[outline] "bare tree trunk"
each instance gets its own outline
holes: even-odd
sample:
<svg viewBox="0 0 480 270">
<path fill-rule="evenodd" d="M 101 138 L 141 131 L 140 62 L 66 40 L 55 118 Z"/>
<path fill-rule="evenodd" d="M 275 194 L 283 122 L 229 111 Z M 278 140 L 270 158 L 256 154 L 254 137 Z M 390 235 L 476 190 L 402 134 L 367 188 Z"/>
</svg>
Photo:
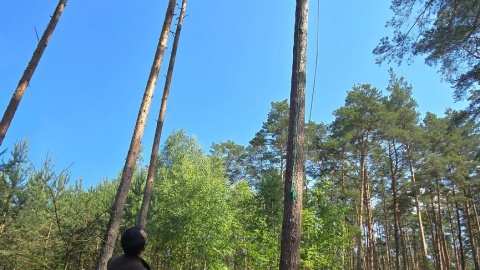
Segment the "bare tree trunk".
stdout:
<svg viewBox="0 0 480 270">
<path fill-rule="evenodd" d="M 369 269 L 373 270 L 376 269 L 376 262 L 375 241 L 375 237 L 373 227 L 374 226 L 373 221 L 373 216 L 371 206 L 371 192 L 366 171 L 365 169 L 365 182 L 364 180 L 365 188 L 365 198 L 366 220 L 367 226 L 368 248 L 368 265 Z"/>
<path fill-rule="evenodd" d="M 401 244 L 401 250 L 399 250 L 403 255 L 402 254 L 403 259 L 402 261 L 403 265 L 403 269 L 409 269 L 408 266 L 409 261 L 408 250 L 408 234 L 402 229 L 402 226 L 399 226 L 399 240 L 401 240 L 400 246 Z M 400 267 L 396 268 L 394 269 L 400 269 Z"/>
<path fill-rule="evenodd" d="M 364 265 L 363 246 L 362 240 L 363 238 L 362 230 L 363 226 L 363 219 L 364 197 L 364 188 L 363 179 L 360 184 L 360 195 L 359 204 L 360 202 L 358 213 L 358 227 L 360 230 L 357 237 L 357 261 L 356 270 L 360 270 L 364 269 Z"/>
<path fill-rule="evenodd" d="M 432 210 L 429 209 L 431 204 L 427 203 L 425 209 L 426 207 L 426 212 L 425 210 L 427 221 L 429 222 L 429 226 L 431 237 L 431 243 L 433 256 L 432 257 L 434 260 L 434 268 L 438 270 L 441 270 L 441 263 L 438 251 L 437 238 L 436 229 L 434 228 L 434 224 L 433 217 L 430 213 L 434 214 L 433 207 L 432 205 Z"/>
<path fill-rule="evenodd" d="M 105 233 L 103 245 L 97 268 L 99 270 L 104 270 L 109 259 L 112 255 L 119 228 L 122 215 L 124 209 L 134 170 L 147 118 L 149 109 L 163 58 L 163 56 L 167 43 L 168 37 L 176 3 L 176 0 L 170 0 L 167 9 L 163 25 L 149 77 L 144 94 L 130 145 L 116 197 L 111 213 L 108 227 Z"/>
<path fill-rule="evenodd" d="M 460 207 L 457 201 L 455 201 L 455 213 L 457 225 L 457 236 L 459 244 L 459 249 L 461 266 L 462 267 L 458 269 L 464 270 L 465 268 L 465 260 L 463 244 L 462 227 L 461 221 L 460 218 Z M 453 193 L 454 198 L 456 196 L 455 189 L 456 189 L 455 185 L 452 189 Z"/>
<path fill-rule="evenodd" d="M 475 202 L 473 200 L 474 200 L 472 197 L 472 201 L 473 214 L 475 221 L 477 234 L 478 233 L 480 232 L 480 221 L 478 215 L 477 208 Z M 477 236 L 478 238 L 478 235 Z"/>
<path fill-rule="evenodd" d="M 387 204 L 386 203 L 387 194 L 386 193 L 384 188 L 383 191 L 383 195 L 382 193 L 383 198 L 382 203 L 384 215 L 385 239 L 385 252 L 384 269 L 390 269 L 394 268 L 392 266 L 390 250 L 391 250 L 390 243 L 391 241 L 390 236 L 391 232 L 390 226 L 390 222 Z M 382 183 L 384 187 L 385 185 L 383 178 L 382 177 Z M 381 235 L 380 233 L 377 235 Z"/>
<path fill-rule="evenodd" d="M 426 242 L 425 237 L 421 212 L 419 199 L 418 196 L 418 189 L 416 186 L 416 181 L 415 174 L 413 166 L 412 157 L 411 159 L 410 149 L 411 145 L 406 143 L 407 155 L 411 179 L 413 184 L 414 184 L 413 191 L 415 202 L 415 204 L 417 215 L 419 226 L 421 241 L 422 245 L 423 265 L 422 269 L 426 270 L 429 269 L 428 262 L 428 255 Z"/>
<path fill-rule="evenodd" d="M 416 238 L 415 233 L 415 227 L 412 223 L 412 236 L 414 240 L 412 246 L 413 251 L 412 258 L 412 268 L 415 269 L 420 269 L 418 263 L 417 258 L 418 260 L 418 254 L 417 250 L 418 250 Z"/>
<path fill-rule="evenodd" d="M 397 171 L 398 169 L 396 161 L 394 165 L 394 156 L 397 157 L 397 151 L 393 142 L 389 139 L 388 143 L 389 165 L 391 182 L 392 196 L 393 211 L 394 227 L 394 234 L 395 256 L 395 269 L 400 269 L 400 253 L 399 234 L 398 236 L 399 228 L 398 200 L 397 189 L 396 185 L 397 183 Z"/>
<path fill-rule="evenodd" d="M 146 184 L 138 221 L 139 226 L 144 227 L 146 226 L 146 222 L 152 190 L 157 168 L 157 163 L 159 147 L 165 115 L 170 88 L 171 81 L 176 58 L 177 49 L 182 27 L 185 12 L 186 8 L 187 0 L 183 0 L 174 37 L 174 39 L 164 88 L 160 110 L 157 122 L 153 145 L 150 160 Z"/>
<path fill-rule="evenodd" d="M 29 63 L 22 76 L 12 97 L 0 122 L 0 146 L 1 146 L 11 122 L 23 96 L 25 91 L 28 86 L 31 79 L 39 62 L 48 43 L 53 33 L 68 0 L 60 0 L 53 14 L 47 27 L 38 43 L 36 48 Z"/>
<path fill-rule="evenodd" d="M 480 267 L 478 259 L 477 248 L 475 237 L 473 230 L 473 227 L 471 219 L 470 208 L 470 201 L 469 203 L 470 198 L 467 193 L 466 191 L 464 195 L 468 198 L 465 202 L 465 213 L 467 221 L 467 225 L 470 241 L 471 247 L 472 257 L 474 264 L 475 270 L 480 270 Z"/>
<path fill-rule="evenodd" d="M 415 253 L 412 247 L 412 244 L 410 240 L 409 234 L 406 230 L 403 234 L 403 241 L 406 250 L 405 255 L 406 253 L 406 258 L 405 269 L 417 269 L 415 266 L 415 260 L 414 255 Z"/>
<path fill-rule="evenodd" d="M 448 220 L 450 224 L 450 234 L 451 232 L 453 250 L 455 258 L 455 269 L 463 270 L 463 269 L 460 262 L 458 248 L 457 250 L 458 243 L 457 245 L 458 241 L 455 232 L 454 222 L 452 217 L 452 213 L 451 202 L 450 204 L 449 199 L 447 196 L 446 202 L 447 210 Z M 453 189 L 455 188 L 453 185 Z"/>
<path fill-rule="evenodd" d="M 374 236 L 373 223 L 373 219 L 371 207 L 371 195 L 370 186 L 368 181 L 367 166 L 367 151 L 365 146 L 361 154 L 360 158 L 361 168 L 361 184 L 362 186 L 360 200 L 361 198 L 360 217 L 359 221 L 361 221 L 362 211 L 362 207 L 364 203 L 365 209 L 366 218 L 365 219 L 367 232 L 366 230 L 367 243 L 366 247 L 367 251 L 366 262 L 366 269 L 375 269 L 375 263 L 376 265 L 375 256 Z M 359 267 L 357 264 L 357 269 Z M 358 243 L 361 244 L 361 241 Z M 359 143 L 362 144 L 362 142 Z"/>
<path fill-rule="evenodd" d="M 450 269 L 450 259 L 446 242 L 444 229 L 442 209 L 442 203 L 441 199 L 442 197 L 440 187 L 440 181 L 437 176 L 436 182 L 437 198 L 437 209 L 438 215 L 437 224 L 438 228 L 439 240 L 441 251 L 441 256 L 443 264 L 446 269 Z"/>
<path fill-rule="evenodd" d="M 292 73 L 290 103 L 289 127 L 288 131 L 287 152 L 287 159 L 284 192 L 284 213 L 282 227 L 281 250 L 279 269 L 288 270 L 296 270 L 300 268 L 301 217 L 302 211 L 303 189 L 303 185 L 305 177 L 305 164 L 304 141 L 305 109 L 306 68 L 307 44 L 308 14 L 308 0 L 296 0 L 295 23 Z"/>
</svg>

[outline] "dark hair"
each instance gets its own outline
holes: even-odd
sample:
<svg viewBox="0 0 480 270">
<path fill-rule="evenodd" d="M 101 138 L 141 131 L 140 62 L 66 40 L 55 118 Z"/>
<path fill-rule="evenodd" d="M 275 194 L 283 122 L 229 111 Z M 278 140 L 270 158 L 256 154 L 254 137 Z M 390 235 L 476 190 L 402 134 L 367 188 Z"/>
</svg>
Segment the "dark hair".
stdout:
<svg viewBox="0 0 480 270">
<path fill-rule="evenodd" d="M 125 254 L 131 256 L 138 256 L 143 250 L 146 244 L 146 238 L 142 235 L 141 231 L 143 230 L 141 227 L 137 226 L 129 228 L 122 234 L 121 238 L 121 242 L 122 250 L 123 248 Z"/>
</svg>

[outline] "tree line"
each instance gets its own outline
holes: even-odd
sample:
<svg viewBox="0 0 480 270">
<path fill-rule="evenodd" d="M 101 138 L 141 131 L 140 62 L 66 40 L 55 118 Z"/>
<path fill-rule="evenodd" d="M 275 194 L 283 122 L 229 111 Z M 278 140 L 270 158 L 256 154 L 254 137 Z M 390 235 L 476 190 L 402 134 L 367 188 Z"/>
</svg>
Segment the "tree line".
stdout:
<svg viewBox="0 0 480 270">
<path fill-rule="evenodd" d="M 334 119 L 330 124 L 306 122 L 306 176 L 302 185 L 304 189 L 302 222 L 301 269 L 478 269 L 478 249 L 480 226 L 478 215 L 479 198 L 478 169 L 479 137 L 478 122 L 457 111 L 448 109 L 442 117 L 428 112 L 421 119 L 411 86 L 392 72 L 390 82 L 384 92 L 368 84 L 357 85 L 348 91 L 344 105 L 333 112 Z M 265 122 L 247 145 L 239 145 L 232 141 L 213 143 L 208 155 L 193 137 L 180 130 L 172 133 L 166 140 L 160 152 L 147 220 L 148 246 L 145 256 L 155 269 L 278 269 L 280 248 L 289 107 L 286 100 L 273 103 Z M 0 171 L 0 195 L 2 210 L 0 220 L 0 269 L 95 269 L 112 205 L 121 177 L 103 180 L 91 188 L 84 188 L 80 179 L 72 181 L 68 169 L 58 172 L 51 157 L 38 169 L 28 162 L 28 144 L 24 141 L 16 144 L 8 155 L 4 150 Z M 137 224 L 148 167 L 140 156 L 137 160 L 121 223 L 122 229 Z M 117 240 L 114 254 L 122 252 Z"/>
</svg>

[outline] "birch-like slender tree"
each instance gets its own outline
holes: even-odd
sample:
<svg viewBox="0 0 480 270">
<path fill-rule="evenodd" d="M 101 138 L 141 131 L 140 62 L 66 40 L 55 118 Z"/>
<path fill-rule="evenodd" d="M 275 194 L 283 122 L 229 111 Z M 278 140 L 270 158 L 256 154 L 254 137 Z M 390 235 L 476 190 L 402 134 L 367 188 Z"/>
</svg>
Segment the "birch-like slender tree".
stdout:
<svg viewBox="0 0 480 270">
<path fill-rule="evenodd" d="M 174 39 L 165 82 L 161 105 L 154 138 L 151 154 L 144 194 L 140 211 L 138 223 L 140 227 L 145 227 L 152 190 L 157 168 L 157 164 L 159 147 L 166 109 L 170 88 L 171 81 L 173 74 L 179 40 L 186 8 L 187 0 L 183 0 L 182 3 L 174 37 Z"/>
<path fill-rule="evenodd" d="M 132 177 L 139 152 L 140 145 L 144 130 L 152 98 L 166 47 L 174 12 L 176 1 L 170 0 L 167 9 L 155 55 L 140 108 L 137 118 L 134 131 L 123 170 L 122 175 L 110 216 L 108 227 L 105 233 L 101 254 L 99 258 L 97 269 L 102 270 L 106 269 L 107 262 L 112 255 L 119 228 L 122 215 L 125 205 L 129 189 L 130 189 Z"/>
<path fill-rule="evenodd" d="M 29 63 L 22 76 L 17 86 L 0 122 L 0 147 L 4 139 L 7 131 L 12 121 L 16 111 L 34 73 L 36 68 L 51 37 L 53 33 L 68 0 L 60 0 L 53 14 L 47 27 L 38 43 L 36 48 Z"/>
<path fill-rule="evenodd" d="M 294 270 L 300 268 L 300 252 L 303 186 L 305 178 L 304 126 L 305 124 L 305 97 L 306 75 L 307 45 L 308 17 L 308 0 L 296 0 L 295 24 L 293 56 L 291 88 L 290 101 L 290 109 L 287 148 L 287 159 L 284 192 L 284 213 L 282 226 L 281 253 L 279 268 L 287 270 Z"/>
</svg>

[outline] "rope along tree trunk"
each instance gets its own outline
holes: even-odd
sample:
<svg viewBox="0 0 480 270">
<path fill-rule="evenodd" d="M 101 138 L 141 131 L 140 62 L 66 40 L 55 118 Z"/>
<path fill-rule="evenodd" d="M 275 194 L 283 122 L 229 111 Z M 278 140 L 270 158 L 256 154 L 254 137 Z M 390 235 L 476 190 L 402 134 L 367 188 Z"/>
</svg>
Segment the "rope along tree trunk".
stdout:
<svg viewBox="0 0 480 270">
<path fill-rule="evenodd" d="M 28 86 L 31 79 L 47 45 L 52 35 L 64 9 L 68 0 L 60 0 L 48 25 L 37 45 L 37 46 L 27 67 L 24 72 L 12 97 L 0 122 L 0 146 L 1 146 L 6 135 L 6 133 L 11 123 L 25 91 Z"/>
<path fill-rule="evenodd" d="M 138 225 L 142 227 L 146 227 L 146 222 L 153 185 L 154 180 L 157 168 L 157 163 L 159 147 L 165 115 L 170 88 L 171 81 L 176 58 L 177 49 L 181 32 L 185 12 L 186 8 L 187 0 L 183 0 L 174 37 L 170 59 L 166 77 L 160 110 L 155 133 L 147 176 L 147 180 L 139 216 Z"/>
<path fill-rule="evenodd" d="M 300 255 L 301 223 L 303 188 L 305 173 L 304 132 L 305 114 L 306 63 L 308 14 L 308 0 L 296 0 L 295 24 L 293 56 L 289 123 L 287 149 L 287 159 L 286 174 L 284 192 L 284 213 L 282 227 L 281 250 L 280 262 L 279 266 L 281 270 L 296 270 L 300 268 Z"/>
<path fill-rule="evenodd" d="M 108 260 L 112 255 L 119 228 L 122 215 L 125 205 L 129 189 L 131 185 L 131 181 L 139 151 L 140 145 L 147 119 L 148 113 L 162 61 L 167 42 L 176 3 L 176 0 L 170 0 L 167 9 L 162 29 L 150 73 L 138 115 L 129 150 L 127 155 L 120 182 L 117 192 L 114 204 L 112 208 L 108 227 L 105 233 L 103 245 L 97 268 L 99 270 L 105 270 Z"/>
</svg>

